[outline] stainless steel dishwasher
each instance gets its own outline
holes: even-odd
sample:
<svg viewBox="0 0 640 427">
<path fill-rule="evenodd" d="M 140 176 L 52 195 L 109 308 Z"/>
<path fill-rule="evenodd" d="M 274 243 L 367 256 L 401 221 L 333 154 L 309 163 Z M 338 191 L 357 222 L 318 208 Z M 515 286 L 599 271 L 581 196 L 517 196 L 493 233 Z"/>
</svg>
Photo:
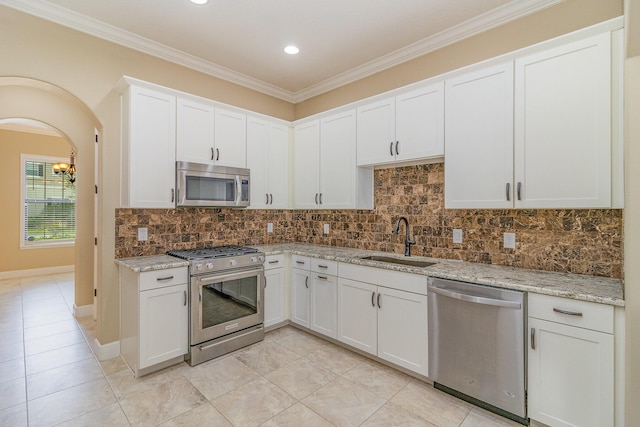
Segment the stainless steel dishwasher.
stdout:
<svg viewBox="0 0 640 427">
<path fill-rule="evenodd" d="M 434 382 L 435 387 L 458 397 L 524 424 L 529 424 L 526 418 L 525 333 L 525 293 L 436 278 L 428 278 L 428 320 L 429 376 Z"/>
</svg>

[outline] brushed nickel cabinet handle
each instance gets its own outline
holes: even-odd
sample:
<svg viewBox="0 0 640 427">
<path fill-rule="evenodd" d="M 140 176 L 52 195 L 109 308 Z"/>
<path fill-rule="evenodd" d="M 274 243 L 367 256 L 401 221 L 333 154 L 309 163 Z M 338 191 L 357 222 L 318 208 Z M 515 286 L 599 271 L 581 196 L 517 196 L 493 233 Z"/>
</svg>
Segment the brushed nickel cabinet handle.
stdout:
<svg viewBox="0 0 640 427">
<path fill-rule="evenodd" d="M 553 310 L 555 312 L 561 314 L 579 317 L 582 317 L 584 313 L 580 312 L 576 312 L 559 309 L 554 307 Z"/>
<path fill-rule="evenodd" d="M 211 159 L 213 162 L 214 158 L 214 149 L 215 148 L 211 147 Z"/>
<path fill-rule="evenodd" d="M 399 155 L 399 141 L 396 141 L 395 148 L 396 155 Z"/>
<path fill-rule="evenodd" d="M 264 287 L 266 290 L 267 284 L 267 278 L 265 275 L 264 280 Z"/>
<path fill-rule="evenodd" d="M 268 264 L 275 264 L 279 263 L 279 260 L 273 260 L 268 262 L 270 263 Z"/>
<path fill-rule="evenodd" d="M 510 201 L 510 183 L 506 183 L 506 200 L 509 201 Z"/>
<path fill-rule="evenodd" d="M 375 297 L 376 293 L 374 292 L 372 292 L 371 299 L 372 307 L 376 308 L 375 307 Z"/>
<path fill-rule="evenodd" d="M 298 264 L 303 265 L 306 263 L 304 261 L 296 260 L 297 265 Z"/>
<path fill-rule="evenodd" d="M 521 195 L 521 182 L 518 182 L 517 185 L 517 200 L 522 200 Z"/>
<path fill-rule="evenodd" d="M 171 191 L 171 203 L 174 203 L 175 199 L 175 189 L 172 188 Z"/>
<path fill-rule="evenodd" d="M 328 267 L 328 265 L 318 265 L 319 268 L 327 269 Z"/>
<path fill-rule="evenodd" d="M 378 308 L 381 308 L 381 295 L 382 294 L 378 293 L 377 300 L 377 304 Z"/>
<path fill-rule="evenodd" d="M 273 196 L 270 192 L 269 197 L 270 199 L 269 204 L 271 204 L 272 206 L 273 202 Z"/>
<path fill-rule="evenodd" d="M 308 287 L 308 281 L 309 277 L 307 275 L 305 278 L 305 286 L 308 290 L 309 285 Z"/>
<path fill-rule="evenodd" d="M 389 147 L 390 153 L 390 155 L 393 156 L 393 142 L 390 143 L 390 149 Z"/>
<path fill-rule="evenodd" d="M 219 159 L 219 150 L 220 149 L 216 148 L 216 161 L 220 160 Z"/>
<path fill-rule="evenodd" d="M 320 205 L 321 205 L 323 204 L 322 199 L 323 193 L 319 193 L 319 197 Z"/>
<path fill-rule="evenodd" d="M 530 331 L 531 337 L 531 347 L 534 351 L 536 347 L 535 344 L 535 328 L 531 328 L 531 333 Z"/>
<path fill-rule="evenodd" d="M 318 202 L 318 193 L 316 193 L 315 196 L 315 203 L 317 206 Z"/>
<path fill-rule="evenodd" d="M 319 279 L 326 280 L 329 278 L 327 276 L 323 276 L 319 275 L 317 276 Z"/>
<path fill-rule="evenodd" d="M 187 291 L 183 291 L 184 295 L 184 301 L 183 305 L 186 306 L 187 304 Z"/>
<path fill-rule="evenodd" d="M 164 281 L 171 280 L 175 277 L 173 275 L 171 276 L 159 277 L 155 280 L 160 281 Z"/>
</svg>

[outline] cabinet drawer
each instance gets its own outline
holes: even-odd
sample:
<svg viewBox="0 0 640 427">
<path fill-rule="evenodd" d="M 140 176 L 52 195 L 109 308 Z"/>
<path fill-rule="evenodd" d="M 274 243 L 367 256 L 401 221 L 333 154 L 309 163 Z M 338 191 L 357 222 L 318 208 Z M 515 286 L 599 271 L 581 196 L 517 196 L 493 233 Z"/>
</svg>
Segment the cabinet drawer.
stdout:
<svg viewBox="0 0 640 427">
<path fill-rule="evenodd" d="M 612 334 L 614 329 L 614 313 L 613 306 L 552 296 L 528 293 L 528 316 L 550 321 L 579 327 Z"/>
<path fill-rule="evenodd" d="M 264 267 L 265 265 L 265 270 L 268 270 L 276 268 L 280 268 L 284 266 L 284 257 L 283 253 L 278 255 L 274 255 L 268 256 L 266 257 Z"/>
<path fill-rule="evenodd" d="M 311 262 L 309 257 L 298 255 L 292 255 L 292 267 L 295 268 L 301 269 L 310 270 L 310 268 Z"/>
<path fill-rule="evenodd" d="M 337 275 L 337 262 L 329 260 L 313 258 L 311 260 L 311 271 L 319 273 L 322 273 L 335 276 Z"/>
<path fill-rule="evenodd" d="M 175 285 L 188 283 L 188 267 L 177 267 L 179 268 L 174 268 L 144 272 L 140 273 L 139 284 L 139 290 L 142 291 L 161 288 Z"/>
</svg>

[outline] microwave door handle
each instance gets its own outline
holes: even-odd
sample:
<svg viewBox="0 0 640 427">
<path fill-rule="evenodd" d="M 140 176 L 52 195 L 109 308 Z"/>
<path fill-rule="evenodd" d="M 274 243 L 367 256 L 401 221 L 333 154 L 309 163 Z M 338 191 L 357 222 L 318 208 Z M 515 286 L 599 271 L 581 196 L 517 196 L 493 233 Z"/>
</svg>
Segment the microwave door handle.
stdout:
<svg viewBox="0 0 640 427">
<path fill-rule="evenodd" d="M 236 182 L 236 196 L 235 203 L 236 205 L 240 205 L 242 196 L 242 188 L 241 177 L 237 174 L 235 178 Z"/>
</svg>

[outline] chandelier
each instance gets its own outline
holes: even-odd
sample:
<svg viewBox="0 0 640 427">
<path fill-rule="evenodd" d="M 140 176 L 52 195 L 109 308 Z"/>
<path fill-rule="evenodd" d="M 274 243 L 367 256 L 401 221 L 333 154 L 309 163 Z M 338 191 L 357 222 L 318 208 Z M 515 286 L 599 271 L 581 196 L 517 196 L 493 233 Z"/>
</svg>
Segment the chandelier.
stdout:
<svg viewBox="0 0 640 427">
<path fill-rule="evenodd" d="M 57 175 L 61 174 L 69 177 L 69 182 L 74 183 L 76 179 L 75 178 L 76 169 L 75 162 L 75 151 L 71 151 L 69 163 L 62 162 L 56 163 L 52 165 L 53 172 Z"/>
</svg>

